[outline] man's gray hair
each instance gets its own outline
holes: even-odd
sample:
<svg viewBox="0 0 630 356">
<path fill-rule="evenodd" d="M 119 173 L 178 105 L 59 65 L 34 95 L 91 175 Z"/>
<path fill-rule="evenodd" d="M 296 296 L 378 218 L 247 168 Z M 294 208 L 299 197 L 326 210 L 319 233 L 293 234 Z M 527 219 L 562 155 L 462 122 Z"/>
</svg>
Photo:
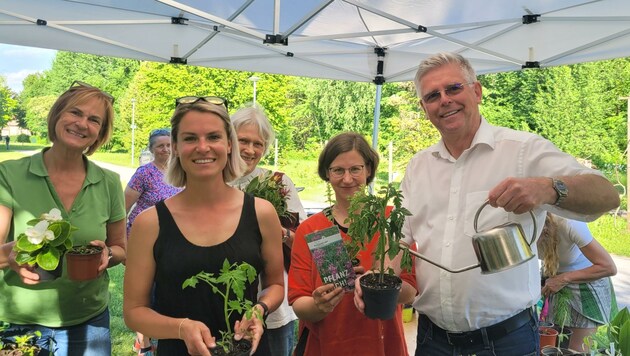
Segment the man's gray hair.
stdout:
<svg viewBox="0 0 630 356">
<path fill-rule="evenodd" d="M 476 82 L 476 74 L 472 66 L 468 60 L 459 54 L 447 52 L 442 53 L 438 53 L 423 60 L 420 64 L 414 80 L 418 97 L 421 98 L 422 93 L 420 83 L 421 79 L 430 71 L 439 67 L 450 64 L 457 64 L 461 69 L 466 81 L 469 82 Z"/>
</svg>

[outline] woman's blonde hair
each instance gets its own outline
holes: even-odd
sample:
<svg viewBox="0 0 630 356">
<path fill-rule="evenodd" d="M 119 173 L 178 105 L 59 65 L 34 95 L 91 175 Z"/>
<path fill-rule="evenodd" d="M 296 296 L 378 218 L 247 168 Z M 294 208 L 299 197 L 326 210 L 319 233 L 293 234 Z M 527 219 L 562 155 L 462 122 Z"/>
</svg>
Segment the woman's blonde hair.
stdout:
<svg viewBox="0 0 630 356">
<path fill-rule="evenodd" d="M 229 153 L 227 163 L 223 170 L 223 177 L 225 182 L 231 181 L 241 176 L 245 168 L 245 163 L 240 156 L 238 148 L 238 140 L 233 126 L 230 121 L 228 113 L 224 105 L 213 104 L 202 100 L 189 104 L 182 104 L 178 105 L 171 119 L 171 137 L 172 145 L 177 145 L 179 126 L 184 116 L 188 113 L 192 111 L 215 114 L 223 121 L 228 140 L 232 148 L 231 153 Z M 166 182 L 176 187 L 182 187 L 186 185 L 186 174 L 181 165 L 179 158 L 175 153 L 172 149 L 165 178 Z"/>
<path fill-rule="evenodd" d="M 558 226 L 556 218 L 551 214 L 547 212 L 547 217 L 540 237 L 537 244 L 539 250 L 538 252 L 543 265 L 543 273 L 544 277 L 552 277 L 557 275 L 559 267 L 558 240 L 559 242 L 558 233 Z"/>
</svg>

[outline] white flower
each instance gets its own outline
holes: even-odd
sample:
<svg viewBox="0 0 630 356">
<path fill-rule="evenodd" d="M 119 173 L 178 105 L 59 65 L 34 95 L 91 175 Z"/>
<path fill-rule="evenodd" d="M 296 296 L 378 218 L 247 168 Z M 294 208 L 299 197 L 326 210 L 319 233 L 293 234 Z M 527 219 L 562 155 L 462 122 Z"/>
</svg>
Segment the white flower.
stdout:
<svg viewBox="0 0 630 356">
<path fill-rule="evenodd" d="M 55 208 L 53 208 L 47 213 L 42 214 L 42 218 L 50 222 L 61 221 L 63 218 L 59 209 Z"/>
<path fill-rule="evenodd" d="M 29 241 L 33 244 L 39 244 L 45 239 L 51 242 L 55 237 L 52 231 L 48 230 L 49 222 L 45 220 L 39 222 L 33 227 L 26 229 L 25 233 Z"/>
</svg>

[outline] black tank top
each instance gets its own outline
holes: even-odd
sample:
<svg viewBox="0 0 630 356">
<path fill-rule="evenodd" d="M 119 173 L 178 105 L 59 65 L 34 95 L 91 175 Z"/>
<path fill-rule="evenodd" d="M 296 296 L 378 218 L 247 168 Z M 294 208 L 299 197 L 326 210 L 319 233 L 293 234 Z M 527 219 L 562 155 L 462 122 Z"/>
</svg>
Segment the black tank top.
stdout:
<svg viewBox="0 0 630 356">
<path fill-rule="evenodd" d="M 246 262 L 252 265 L 260 275 L 263 263 L 260 251 L 262 237 L 257 220 L 253 195 L 245 194 L 240 220 L 235 233 L 224 242 L 214 246 L 204 247 L 192 244 L 183 235 L 163 201 L 158 202 L 156 206 L 159 222 L 159 233 L 153 251 L 156 264 L 155 287 L 155 310 L 164 315 L 201 321 L 209 327 L 214 337 L 220 340 L 220 330 L 227 330 L 223 313 L 223 298 L 218 294 L 214 294 L 209 286 L 204 282 L 197 283 L 196 288 L 188 287 L 182 290 L 182 285 L 185 280 L 201 271 L 218 274 L 226 257 L 232 263 Z M 161 339 L 158 348 L 161 356 L 173 356 L 188 355 L 184 340 L 173 339 Z M 246 287 L 245 297 L 253 302 L 257 300 L 258 279 Z M 243 318 L 235 312 L 231 315 L 230 327 L 233 328 L 234 322 Z"/>
</svg>

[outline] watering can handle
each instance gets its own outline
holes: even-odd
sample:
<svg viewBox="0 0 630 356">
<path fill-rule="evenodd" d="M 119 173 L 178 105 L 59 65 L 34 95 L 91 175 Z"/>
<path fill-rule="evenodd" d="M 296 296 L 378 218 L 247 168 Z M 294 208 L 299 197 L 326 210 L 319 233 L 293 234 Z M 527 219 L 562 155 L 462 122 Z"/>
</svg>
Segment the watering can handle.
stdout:
<svg viewBox="0 0 630 356">
<path fill-rule="evenodd" d="M 479 216 L 481 212 L 485 206 L 489 205 L 489 201 L 487 199 L 480 207 L 477 211 L 474 218 L 474 229 L 477 234 L 479 232 L 477 227 L 478 219 Z M 534 229 L 533 230 L 532 238 L 528 245 L 531 246 L 534 241 L 537 234 L 537 226 L 536 219 L 532 211 L 530 209 L 529 213 L 532 218 L 533 224 Z"/>
</svg>

